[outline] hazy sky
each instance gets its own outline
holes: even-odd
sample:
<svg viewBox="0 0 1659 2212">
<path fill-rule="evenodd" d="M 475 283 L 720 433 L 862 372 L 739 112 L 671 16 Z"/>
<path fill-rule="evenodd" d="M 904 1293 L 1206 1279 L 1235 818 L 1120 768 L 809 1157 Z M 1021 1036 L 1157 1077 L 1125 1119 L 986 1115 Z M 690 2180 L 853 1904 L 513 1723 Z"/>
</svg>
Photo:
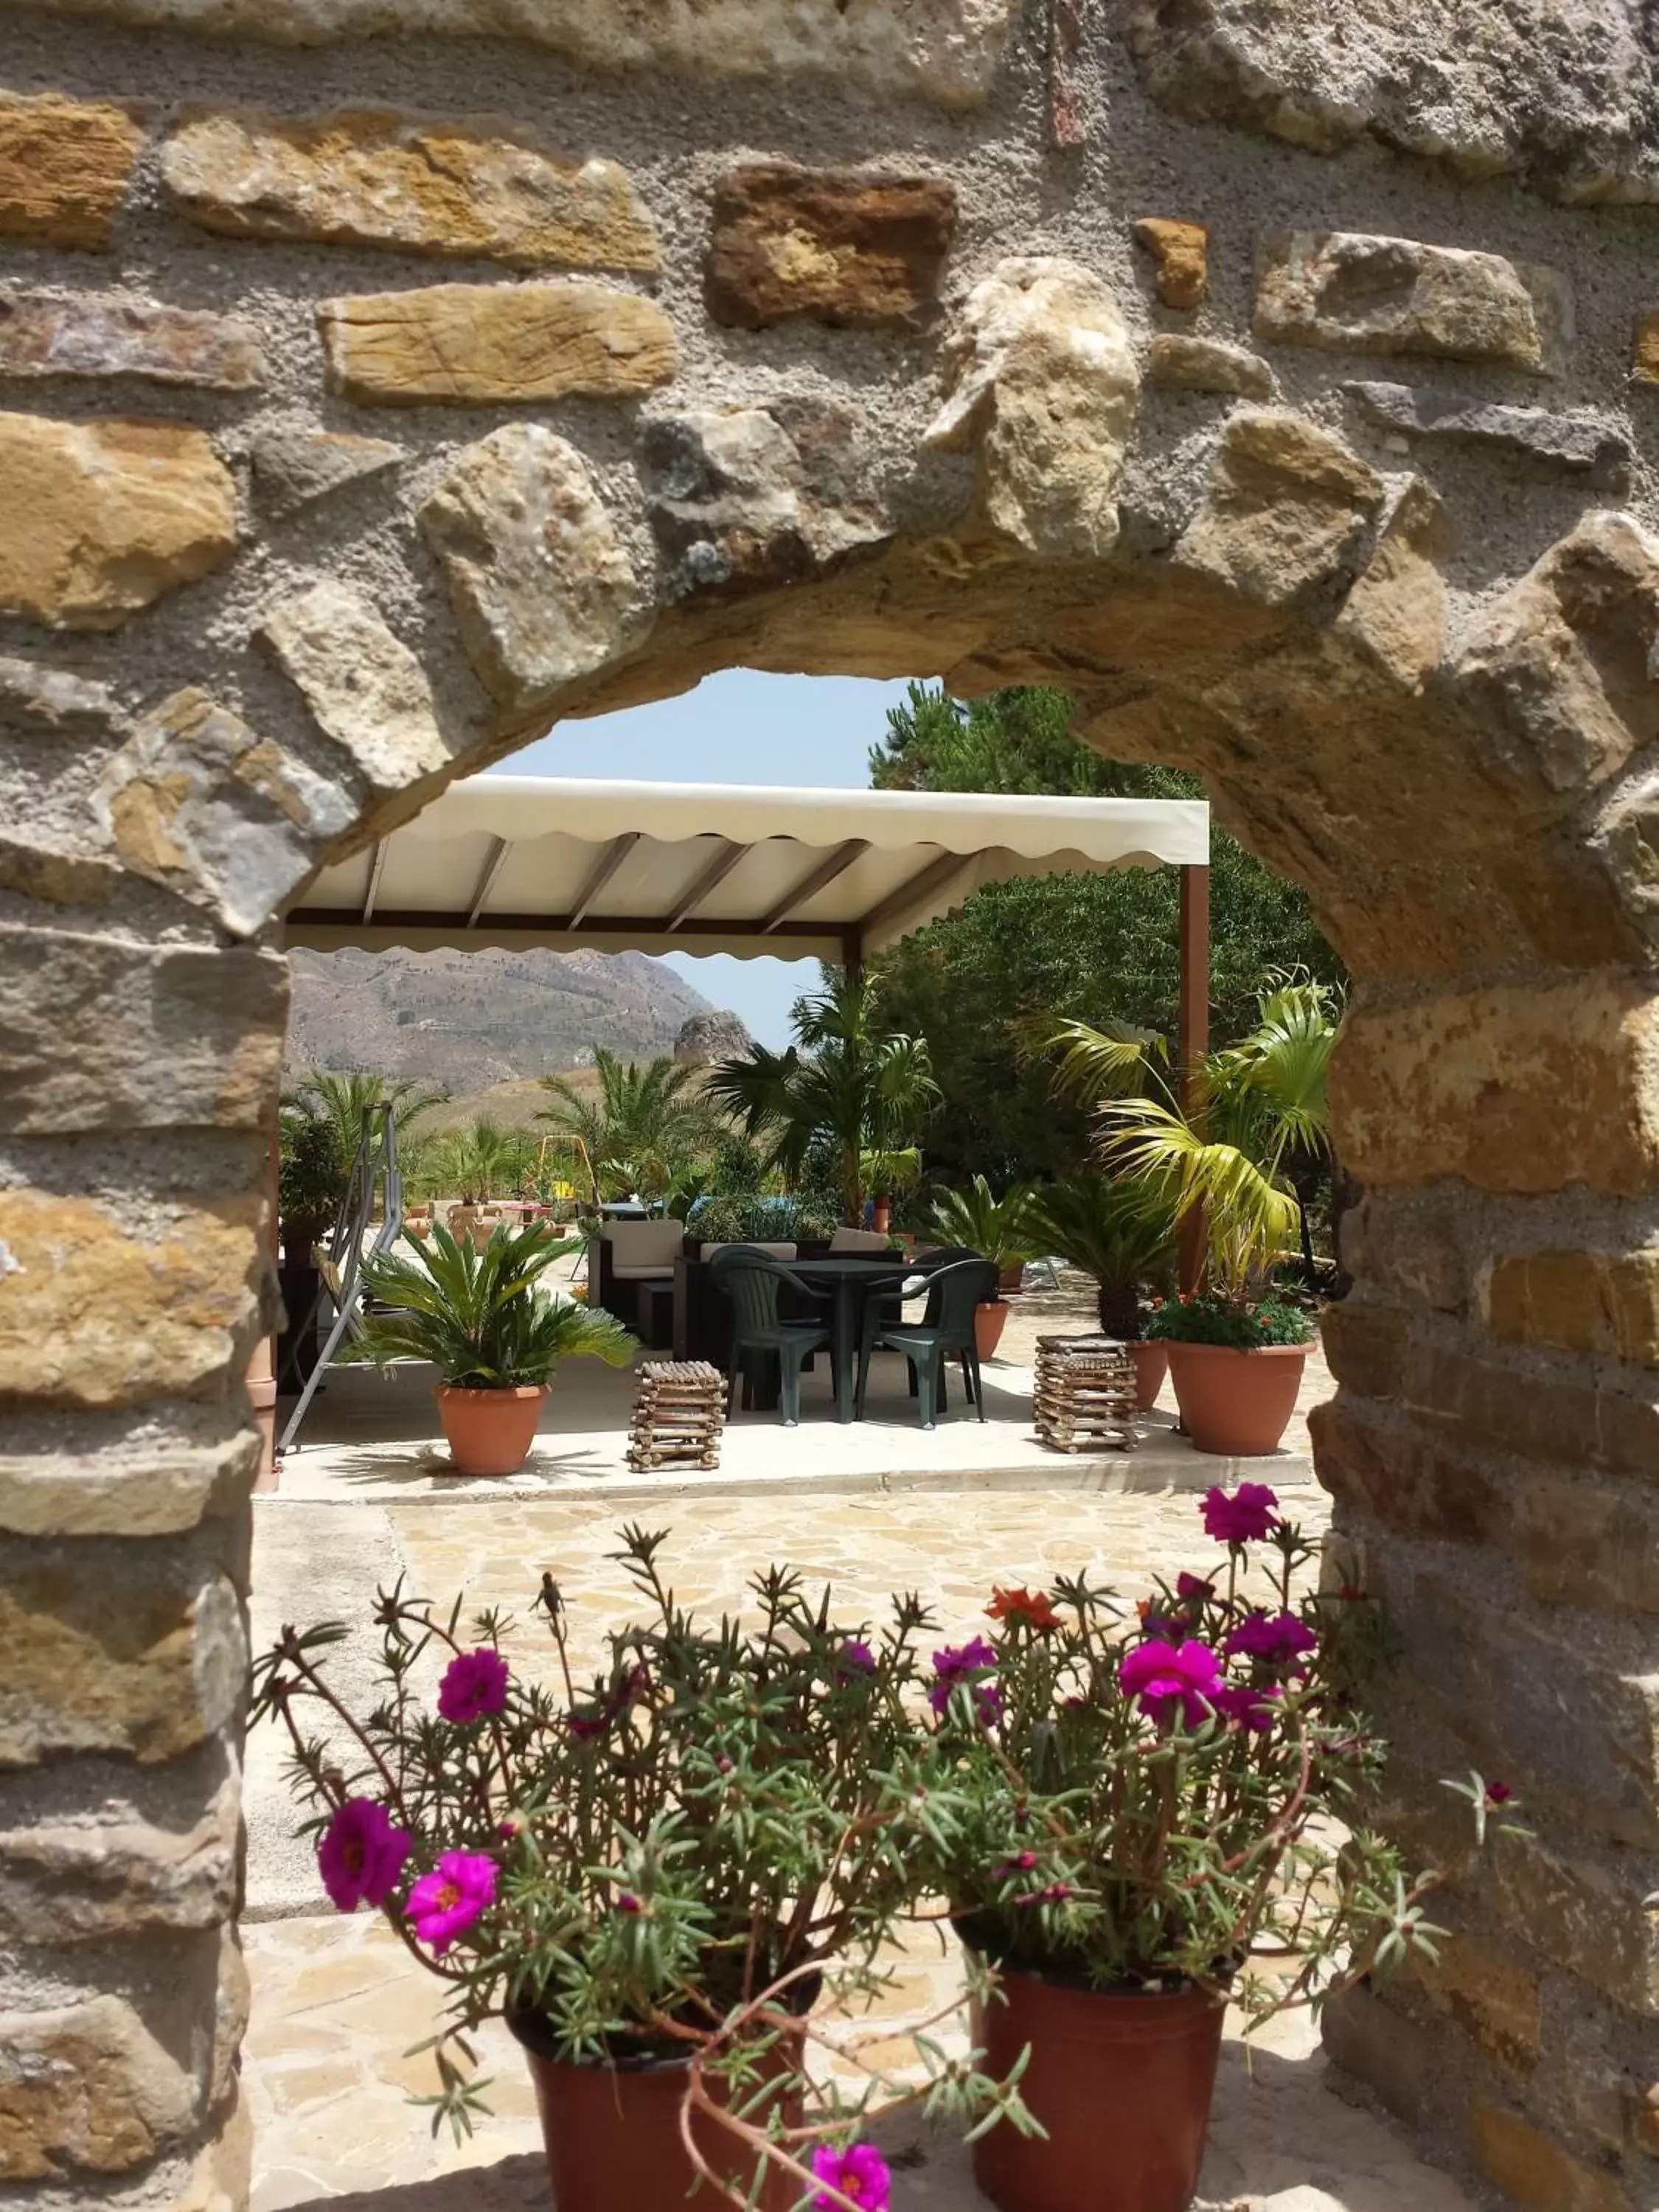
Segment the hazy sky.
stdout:
<svg viewBox="0 0 1659 2212">
<path fill-rule="evenodd" d="M 905 684 L 844 678 L 812 678 L 733 671 L 711 676 L 693 691 L 645 707 L 567 724 L 499 764 L 501 773 L 777 786 L 867 787 L 867 752 L 885 733 L 887 708 L 904 698 Z M 666 961 L 716 1006 L 732 1007 L 760 1042 L 776 1047 L 788 1042 L 788 1006 L 818 977 L 815 962 L 671 955 Z"/>
</svg>

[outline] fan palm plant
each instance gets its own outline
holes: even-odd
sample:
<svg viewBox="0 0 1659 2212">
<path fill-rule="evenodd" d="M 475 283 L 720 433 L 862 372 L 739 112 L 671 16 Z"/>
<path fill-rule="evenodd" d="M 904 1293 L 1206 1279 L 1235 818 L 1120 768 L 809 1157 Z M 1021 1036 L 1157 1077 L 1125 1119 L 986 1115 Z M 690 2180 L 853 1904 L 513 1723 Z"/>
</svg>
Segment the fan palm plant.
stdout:
<svg viewBox="0 0 1659 2212">
<path fill-rule="evenodd" d="M 311 1068 L 284 1096 L 283 1103 L 325 1118 L 332 1124 L 342 1156 L 349 1163 L 356 1154 L 369 1114 L 379 1107 L 391 1108 L 401 1129 L 431 1108 L 446 1101 L 450 1094 L 444 1088 L 428 1085 L 416 1078 L 393 1078 L 358 1072 L 343 1073 Z"/>
<path fill-rule="evenodd" d="M 532 1149 L 525 1136 L 481 1114 L 460 1127 L 441 1133 L 428 1156 L 422 1152 L 420 1162 L 422 1178 L 461 1195 L 467 1202 L 476 1202 L 520 1188 L 532 1162 Z"/>
<path fill-rule="evenodd" d="M 553 1101 L 535 1117 L 566 1138 L 585 1157 L 593 1200 L 629 1189 L 657 1198 L 671 1188 L 698 1155 L 715 1142 L 717 1124 L 700 1097 L 687 1095 L 698 1071 L 660 1054 L 645 1064 L 623 1061 L 604 1048 L 597 1048 L 593 1065 L 599 1085 L 597 1092 L 580 1086 L 568 1076 L 545 1076 L 541 1082 Z"/>
<path fill-rule="evenodd" d="M 834 1151 L 845 1221 L 855 1224 L 861 1218 L 866 1188 L 890 1190 L 914 1180 L 921 1164 L 917 1140 L 921 1123 L 939 1096 L 924 1039 L 882 1030 L 875 981 L 840 975 L 796 1002 L 792 1016 L 797 1041 L 781 1053 L 757 1045 L 748 1054 L 716 1063 L 707 1078 L 705 1097 L 739 1122 L 750 1136 L 769 1140 L 769 1160 L 793 1182 L 799 1180 L 816 1141 Z"/>
<path fill-rule="evenodd" d="M 1032 1194 L 1027 1187 L 1013 1186 L 1000 1198 L 994 1196 L 985 1176 L 977 1174 L 968 1187 L 943 1192 L 933 1203 L 929 1224 L 942 1243 L 970 1249 L 994 1263 L 1001 1273 L 1031 1258 L 1042 1242 L 1033 1218 Z"/>
<path fill-rule="evenodd" d="M 1164 1285 L 1172 1267 L 1177 1225 L 1177 1206 L 1163 1189 L 1096 1170 L 1042 1188 L 1027 1201 L 1028 1230 L 1037 1249 L 1054 1254 L 1095 1279 L 1100 1327 L 1107 1335 L 1131 1343 L 1143 1335 L 1139 1299 L 1144 1290 Z"/>
</svg>

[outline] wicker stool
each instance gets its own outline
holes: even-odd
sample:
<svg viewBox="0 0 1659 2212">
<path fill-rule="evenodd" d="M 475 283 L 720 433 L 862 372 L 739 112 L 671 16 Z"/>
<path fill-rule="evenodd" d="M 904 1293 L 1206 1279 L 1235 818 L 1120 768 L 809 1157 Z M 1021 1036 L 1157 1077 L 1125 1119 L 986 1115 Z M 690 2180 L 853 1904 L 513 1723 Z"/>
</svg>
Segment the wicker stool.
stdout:
<svg viewBox="0 0 1659 2212">
<path fill-rule="evenodd" d="M 718 1467 L 720 1439 L 726 1422 L 726 1380 L 714 1366 L 703 1361 L 647 1363 L 640 1371 L 627 1456 L 629 1466 L 636 1470 L 653 1469 L 669 1464 L 690 1463 L 709 1471 Z"/>
<path fill-rule="evenodd" d="M 1139 1443 L 1135 1424 L 1136 1378 L 1133 1362 L 1123 1343 L 1100 1334 L 1071 1336 L 1050 1335 L 1038 1339 L 1035 1390 L 1036 1425 L 1040 1439 L 1048 1447 L 1070 1453 L 1109 1444 L 1131 1452 Z"/>
</svg>

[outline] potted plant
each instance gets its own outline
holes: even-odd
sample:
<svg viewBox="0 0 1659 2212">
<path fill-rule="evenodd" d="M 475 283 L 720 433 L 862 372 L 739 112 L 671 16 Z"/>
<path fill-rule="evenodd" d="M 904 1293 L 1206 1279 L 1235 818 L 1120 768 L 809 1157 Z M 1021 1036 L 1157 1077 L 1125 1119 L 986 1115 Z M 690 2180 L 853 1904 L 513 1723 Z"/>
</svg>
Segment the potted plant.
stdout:
<svg viewBox="0 0 1659 2212">
<path fill-rule="evenodd" d="M 1147 1295 L 1154 1287 L 1167 1287 L 1173 1275 L 1176 1219 L 1176 1206 L 1158 1189 L 1092 1170 L 1040 1188 L 1030 1201 L 1030 1233 L 1039 1246 L 1094 1278 L 1097 1287 L 1097 1310 L 1102 1332 L 1125 1345 L 1136 1369 L 1138 1408 L 1146 1413 L 1156 1407 L 1168 1369 L 1168 1348 L 1147 1329 Z"/>
<path fill-rule="evenodd" d="M 1265 1485 L 1203 1499 L 1205 1528 L 1226 1547 L 1225 1559 L 1128 1612 L 1079 1577 L 1048 1590 L 997 1589 L 988 1607 L 990 1633 L 939 1655 L 938 1723 L 970 1808 L 943 1853 L 939 1875 L 965 1944 L 998 1973 L 975 2028 L 989 2072 L 1012 2074 L 1042 2136 L 998 2128 L 975 2147 L 979 2187 L 1005 2212 L 1183 2212 L 1197 2186 L 1225 2005 L 1240 2006 L 1253 2026 L 1291 2004 L 1317 2005 L 1363 1976 L 1386 1974 L 1410 1954 L 1435 1957 L 1425 1899 L 1445 1873 L 1408 1874 L 1396 1849 L 1366 1826 L 1384 1753 L 1354 1699 L 1364 1659 L 1379 1643 L 1376 1607 L 1358 1591 L 1297 1599 L 1294 1582 L 1311 1553 Z M 1474 1778 L 1459 1787 L 1474 1808 L 1473 1848 L 1508 1791 Z M 1255 1954 L 1275 1960 L 1272 1980 L 1252 1970 Z"/>
<path fill-rule="evenodd" d="M 1000 1198 L 994 1197 L 985 1176 L 976 1174 L 969 1187 L 945 1191 L 934 1201 L 929 1227 L 941 1243 L 970 1249 L 997 1266 L 1000 1278 L 1012 1273 L 1017 1284 L 1019 1272 L 1038 1247 L 1033 1233 L 1030 1194 L 1024 1187 L 1012 1187 Z M 1000 1279 L 998 1298 L 980 1304 L 974 1317 L 976 1347 L 981 1360 L 993 1357 L 1000 1340 L 1011 1308 Z"/>
<path fill-rule="evenodd" d="M 1262 1456 L 1277 1450 L 1296 1406 L 1314 1327 L 1307 1308 L 1271 1291 L 1219 1282 L 1212 1291 L 1155 1302 L 1146 1320 L 1149 1340 L 1166 1349 L 1182 1426 L 1197 1450 L 1233 1456 Z"/>
<path fill-rule="evenodd" d="M 551 1237 L 538 1225 L 516 1232 L 499 1226 L 481 1249 L 434 1222 L 431 1238 L 406 1258 L 393 1251 L 365 1260 L 361 1279 L 372 1304 L 359 1339 L 341 1349 L 339 1358 L 385 1365 L 398 1358 L 430 1361 L 440 1370 L 435 1399 L 458 1472 L 472 1476 L 515 1473 L 527 1457 L 554 1371 L 566 1356 L 595 1356 L 618 1368 L 629 1364 L 635 1340 L 612 1317 L 551 1293 L 539 1280 L 552 1262 L 579 1247 Z"/>
<path fill-rule="evenodd" d="M 376 1907 L 449 1991 L 434 2116 L 463 2135 L 486 2106 L 470 2073 L 469 2030 L 499 2014 L 525 2051 L 541 2111 L 556 2202 L 574 2212 L 678 2212 L 701 2175 L 709 2203 L 886 2212 L 886 2170 L 872 2145 L 848 2141 L 875 2113 L 873 2095 L 848 2104 L 806 2082 L 807 2041 L 838 2049 L 826 2012 L 886 1985 L 878 1955 L 914 1902 L 925 1838 L 955 1820 L 955 1775 L 948 1751 L 907 1707 L 925 1614 L 916 1600 L 897 1600 L 888 1627 L 840 1622 L 782 1568 L 755 1578 L 755 1624 L 702 1626 L 676 1602 L 657 1565 L 663 1535 L 628 1528 L 620 1554 L 646 1607 L 640 1621 L 609 1634 L 607 1661 L 589 1680 L 578 1679 L 562 1593 L 546 1576 L 532 1612 L 552 1640 L 550 1682 L 539 1681 L 495 1612 L 458 1637 L 460 1613 L 389 1593 L 379 1601 L 381 1663 L 372 1711 L 356 1713 L 326 1676 L 326 1651 L 349 1632 L 337 1625 L 284 1633 L 255 1669 L 254 1714 L 286 1725 L 325 1887 L 339 1910 Z M 935 2114 L 1027 2124 L 1017 2094 L 942 2057 L 926 2093 Z"/>
</svg>

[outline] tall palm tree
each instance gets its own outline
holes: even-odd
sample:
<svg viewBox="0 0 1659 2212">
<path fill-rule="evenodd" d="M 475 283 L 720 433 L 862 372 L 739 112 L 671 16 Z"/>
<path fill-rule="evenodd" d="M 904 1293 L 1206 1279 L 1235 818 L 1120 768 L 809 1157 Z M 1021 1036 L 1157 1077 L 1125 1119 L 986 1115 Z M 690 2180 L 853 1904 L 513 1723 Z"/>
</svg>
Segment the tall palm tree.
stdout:
<svg viewBox="0 0 1659 2212">
<path fill-rule="evenodd" d="M 792 1013 L 796 1041 L 781 1054 L 757 1045 L 748 1054 L 715 1064 L 707 1079 L 705 1096 L 742 1124 L 749 1136 L 769 1139 L 771 1164 L 798 1180 L 815 1142 L 828 1143 L 835 1151 L 846 1221 L 860 1221 L 866 1188 L 887 1191 L 914 1179 L 921 1166 L 917 1140 L 922 1122 L 939 1095 L 923 1039 L 881 1029 L 877 982 L 836 974 L 818 991 L 798 1000 Z"/>
<path fill-rule="evenodd" d="M 434 1139 L 429 1157 L 422 1160 L 422 1179 L 447 1190 L 457 1191 L 469 1202 L 514 1192 L 522 1186 L 532 1148 L 523 1133 L 507 1128 L 484 1115 L 477 1115 L 460 1127 L 443 1132 Z"/>
<path fill-rule="evenodd" d="M 553 1102 L 535 1117 L 580 1145 L 585 1152 L 595 1201 L 623 1187 L 656 1197 L 666 1191 L 694 1158 L 714 1142 L 716 1125 L 700 1098 L 687 1095 L 698 1071 L 662 1054 L 644 1064 L 623 1061 L 604 1048 L 595 1048 L 593 1066 L 599 1082 L 597 1093 L 562 1075 L 540 1079 Z"/>
<path fill-rule="evenodd" d="M 401 1130 L 422 1114 L 448 1098 L 448 1091 L 411 1078 L 392 1078 L 360 1072 L 345 1073 L 311 1068 L 283 1096 L 283 1103 L 332 1123 L 342 1158 L 349 1163 L 356 1155 L 368 1114 L 379 1106 L 391 1107 Z"/>
</svg>

